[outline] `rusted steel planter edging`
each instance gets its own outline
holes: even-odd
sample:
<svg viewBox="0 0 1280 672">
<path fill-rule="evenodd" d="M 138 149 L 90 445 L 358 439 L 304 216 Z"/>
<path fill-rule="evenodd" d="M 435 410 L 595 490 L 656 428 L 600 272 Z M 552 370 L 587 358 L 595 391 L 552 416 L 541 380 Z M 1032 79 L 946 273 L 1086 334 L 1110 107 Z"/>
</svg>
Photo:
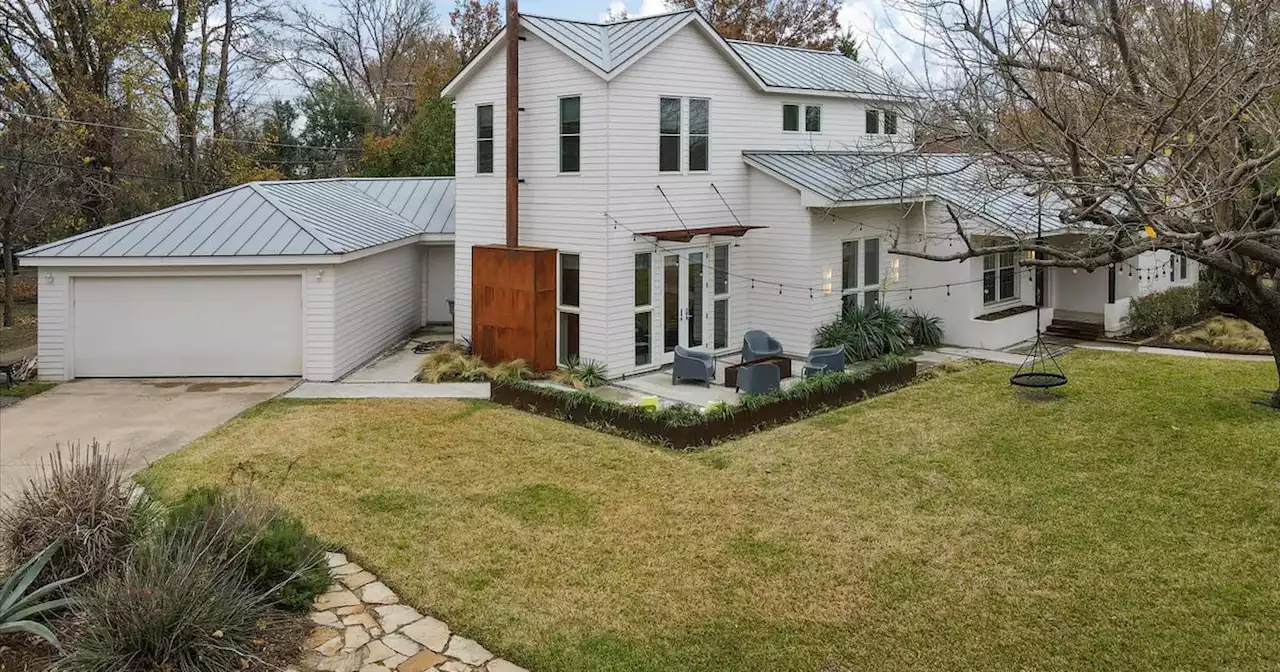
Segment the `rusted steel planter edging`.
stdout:
<svg viewBox="0 0 1280 672">
<path fill-rule="evenodd" d="M 682 450 L 709 445 L 851 404 L 905 385 L 913 380 L 917 372 L 915 361 L 901 367 L 876 373 L 864 380 L 846 382 L 831 394 L 795 399 L 783 399 L 753 410 L 739 410 L 732 415 L 713 417 L 694 425 L 670 425 L 633 406 L 634 411 L 595 405 L 568 405 L 555 391 L 524 387 L 513 387 L 496 382 L 491 385 L 491 401 L 608 433 L 641 440 Z"/>
</svg>

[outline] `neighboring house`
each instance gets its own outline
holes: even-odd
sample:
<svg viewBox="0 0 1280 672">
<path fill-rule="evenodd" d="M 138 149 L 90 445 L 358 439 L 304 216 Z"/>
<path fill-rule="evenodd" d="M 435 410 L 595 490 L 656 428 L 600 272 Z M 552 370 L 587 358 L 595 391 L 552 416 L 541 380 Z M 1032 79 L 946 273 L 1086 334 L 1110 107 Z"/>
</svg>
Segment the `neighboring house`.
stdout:
<svg viewBox="0 0 1280 672">
<path fill-rule="evenodd" d="M 991 236 L 1035 233 L 1035 198 L 959 179 L 906 183 L 910 162 L 893 175 L 872 171 L 884 156 L 910 157 L 912 131 L 907 122 L 913 100 L 872 70 L 839 54 L 724 40 L 697 12 L 686 11 L 602 25 L 523 15 L 520 57 L 520 244 L 559 250 L 557 351 L 562 362 L 577 357 L 605 362 L 612 376 L 640 372 L 670 362 L 675 345 L 732 353 L 748 328 L 768 330 L 793 355 L 807 352 L 816 327 L 838 316 L 841 304 L 911 306 L 945 318 L 948 343 L 995 349 L 1035 336 L 1035 314 L 1006 310 L 1035 302 L 1036 292 L 1011 255 L 947 264 L 887 254 L 895 241 L 960 243 L 944 206 L 951 203 L 990 224 Z M 471 334 L 471 246 L 504 242 L 505 44 L 501 33 L 443 89 L 456 103 L 457 165 L 456 332 Z M 1043 304 L 1073 319 L 1120 329 L 1121 301 L 1140 291 L 1126 274 L 1117 276 L 1114 297 L 1108 294 L 1108 273 L 1045 272 Z M 934 158 L 955 167 L 973 159 L 951 155 Z M 1002 208 L 976 207 L 999 195 Z"/>
<path fill-rule="evenodd" d="M 297 376 L 319 381 L 338 379 L 424 324 L 451 321 L 448 299 L 453 296 L 453 180 L 449 178 L 349 179 L 249 183 L 24 252 L 24 265 L 38 267 L 38 365 L 41 378 L 164 376 Z"/>
</svg>

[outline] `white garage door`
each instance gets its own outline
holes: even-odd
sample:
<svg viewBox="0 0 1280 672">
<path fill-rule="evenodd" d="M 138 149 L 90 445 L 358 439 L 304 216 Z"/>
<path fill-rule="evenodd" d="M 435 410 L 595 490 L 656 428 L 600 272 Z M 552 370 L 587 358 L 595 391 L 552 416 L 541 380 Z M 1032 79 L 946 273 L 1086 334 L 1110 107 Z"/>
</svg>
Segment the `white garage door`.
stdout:
<svg viewBox="0 0 1280 672">
<path fill-rule="evenodd" d="M 78 377 L 216 376 L 296 376 L 302 373 L 302 285 L 300 276 L 232 276 L 172 277 L 80 278 L 74 279 L 74 374 Z"/>
</svg>

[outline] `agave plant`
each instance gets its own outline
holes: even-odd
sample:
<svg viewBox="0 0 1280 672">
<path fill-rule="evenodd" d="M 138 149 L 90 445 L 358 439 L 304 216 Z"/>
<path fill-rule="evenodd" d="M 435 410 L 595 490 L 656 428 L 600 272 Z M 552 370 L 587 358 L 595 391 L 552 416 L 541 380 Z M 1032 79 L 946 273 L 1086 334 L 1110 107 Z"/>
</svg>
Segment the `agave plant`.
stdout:
<svg viewBox="0 0 1280 672">
<path fill-rule="evenodd" d="M 908 327 L 914 344 L 918 346 L 933 347 L 940 345 L 943 337 L 942 319 L 919 310 L 913 309 L 908 314 Z"/>
<path fill-rule="evenodd" d="M 606 365 L 593 360 L 580 360 L 573 358 L 566 363 L 564 368 L 553 374 L 553 380 L 576 388 L 580 390 L 603 385 L 608 382 Z"/>
<path fill-rule="evenodd" d="M 66 578 L 45 585 L 28 594 L 28 590 L 56 552 L 60 542 L 54 542 L 21 566 L 0 586 L 0 634 L 26 633 L 43 639 L 55 647 L 62 648 L 53 632 L 44 624 L 31 620 L 32 617 L 66 608 L 73 602 L 69 597 L 40 602 L 66 584 L 79 579 L 81 575 Z"/>
</svg>

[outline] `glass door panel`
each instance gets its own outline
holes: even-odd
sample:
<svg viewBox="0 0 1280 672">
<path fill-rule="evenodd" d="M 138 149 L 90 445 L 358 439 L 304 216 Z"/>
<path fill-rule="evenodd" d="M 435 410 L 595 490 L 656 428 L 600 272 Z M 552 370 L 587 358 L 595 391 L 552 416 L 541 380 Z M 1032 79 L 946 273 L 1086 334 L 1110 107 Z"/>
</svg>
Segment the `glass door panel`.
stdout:
<svg viewBox="0 0 1280 672">
<path fill-rule="evenodd" d="M 680 281 L 681 256 L 677 254 L 670 254 L 663 257 L 662 313 L 663 347 L 663 353 L 671 353 L 679 343 L 680 319 L 683 312 L 681 304 Z"/>
<path fill-rule="evenodd" d="M 703 252 L 692 252 L 687 255 L 687 301 L 684 315 L 687 323 L 688 341 L 687 347 L 694 348 L 701 347 L 704 343 L 703 337 L 704 325 L 704 289 Z"/>
</svg>

